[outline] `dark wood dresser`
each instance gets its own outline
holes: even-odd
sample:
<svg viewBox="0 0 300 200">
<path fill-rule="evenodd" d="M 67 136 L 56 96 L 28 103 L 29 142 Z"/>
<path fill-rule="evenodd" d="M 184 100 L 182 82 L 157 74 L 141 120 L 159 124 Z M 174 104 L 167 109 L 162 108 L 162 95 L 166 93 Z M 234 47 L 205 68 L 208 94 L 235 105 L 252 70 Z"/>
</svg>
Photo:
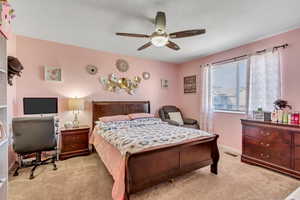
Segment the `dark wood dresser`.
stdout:
<svg viewBox="0 0 300 200">
<path fill-rule="evenodd" d="M 259 121 L 253 120 L 241 120 L 242 124 L 243 133 L 242 146 L 242 155 L 241 160 L 243 162 L 260 166 L 280 172 L 294 177 L 300 179 L 300 126 L 298 125 L 279 124 L 270 122 Z"/>
<path fill-rule="evenodd" d="M 90 153 L 89 148 L 89 138 L 90 128 L 87 126 L 82 126 L 78 128 L 66 129 L 62 129 L 61 132 L 61 145 L 60 160 L 63 160 L 72 157 L 82 155 L 87 155 Z"/>
</svg>

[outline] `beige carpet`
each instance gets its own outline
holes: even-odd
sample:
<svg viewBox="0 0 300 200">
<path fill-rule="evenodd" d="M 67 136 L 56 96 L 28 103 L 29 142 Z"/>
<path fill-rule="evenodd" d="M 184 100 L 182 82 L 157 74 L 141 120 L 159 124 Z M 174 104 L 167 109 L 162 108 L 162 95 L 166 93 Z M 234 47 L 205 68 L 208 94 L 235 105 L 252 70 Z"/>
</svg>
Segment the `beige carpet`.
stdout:
<svg viewBox="0 0 300 200">
<path fill-rule="evenodd" d="M 241 163 L 239 158 L 232 157 L 226 154 L 221 154 L 220 168 L 218 176 L 211 174 L 208 167 L 199 170 L 178 178 L 172 183 L 164 183 L 132 196 L 131 200 L 229 200 L 282 200 L 291 192 L 300 186 L 300 182 L 295 179 L 267 170 L 257 167 Z M 58 171 L 52 171 L 52 166 L 44 166 L 38 169 L 34 180 L 28 180 L 29 170 L 27 169 L 20 170 L 20 175 L 17 177 L 10 176 L 9 189 L 9 200 L 111 200 L 112 179 L 96 153 L 89 156 L 72 158 L 58 163 Z"/>
</svg>

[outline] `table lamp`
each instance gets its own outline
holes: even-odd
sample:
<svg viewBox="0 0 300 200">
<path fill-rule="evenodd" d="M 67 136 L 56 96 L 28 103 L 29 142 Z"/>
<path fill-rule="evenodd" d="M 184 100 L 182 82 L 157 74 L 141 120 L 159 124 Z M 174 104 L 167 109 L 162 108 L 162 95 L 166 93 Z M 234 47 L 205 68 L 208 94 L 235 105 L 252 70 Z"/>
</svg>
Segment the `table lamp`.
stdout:
<svg viewBox="0 0 300 200">
<path fill-rule="evenodd" d="M 84 100 L 80 98 L 70 98 L 68 102 L 69 106 L 68 104 L 69 110 L 72 110 L 74 115 L 73 126 L 73 128 L 78 128 L 79 126 L 79 122 L 78 117 L 80 110 L 84 110 Z"/>
</svg>

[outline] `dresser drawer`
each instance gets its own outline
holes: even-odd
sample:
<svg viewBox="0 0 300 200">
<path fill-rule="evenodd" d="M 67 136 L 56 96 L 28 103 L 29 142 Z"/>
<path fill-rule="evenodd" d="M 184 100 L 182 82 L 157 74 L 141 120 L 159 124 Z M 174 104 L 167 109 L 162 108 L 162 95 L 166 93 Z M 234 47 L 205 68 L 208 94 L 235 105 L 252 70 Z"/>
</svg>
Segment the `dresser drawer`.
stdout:
<svg viewBox="0 0 300 200">
<path fill-rule="evenodd" d="M 295 133 L 294 131 L 293 135 L 294 134 L 294 159 L 295 157 L 294 163 L 295 169 L 296 171 L 300 171 L 300 135 L 299 133 Z"/>
<path fill-rule="evenodd" d="M 282 130 L 278 129 L 271 128 L 267 128 L 256 126 L 245 126 L 244 129 L 244 135 L 250 137 L 254 138 L 265 144 L 272 144 L 270 143 L 277 144 L 285 144 L 290 145 L 291 143 L 291 134 L 287 131 Z"/>
<path fill-rule="evenodd" d="M 291 156 L 291 148 L 290 144 L 276 143 L 263 143 L 262 141 L 255 138 L 248 137 L 244 137 L 244 143 L 243 154 L 257 159 L 272 163 L 281 166 L 288 168 L 292 167 L 291 166 L 290 158 Z"/>
<path fill-rule="evenodd" d="M 295 169 L 293 170 L 300 171 L 300 159 L 295 159 Z"/>
<path fill-rule="evenodd" d="M 295 159 L 300 159 L 300 146 L 296 146 L 295 149 Z"/>
<path fill-rule="evenodd" d="M 74 135 L 64 135 L 62 139 L 62 143 L 63 149 L 62 147 L 62 152 L 74 151 L 82 149 L 88 148 L 88 135 L 86 134 L 78 134 Z"/>
<path fill-rule="evenodd" d="M 261 128 L 257 126 L 244 126 L 243 129 L 243 134 L 246 136 L 258 138 L 261 138 L 262 137 L 262 133 L 263 133 Z"/>
<path fill-rule="evenodd" d="M 300 134 L 298 133 L 293 133 L 294 135 L 294 141 L 295 145 L 300 147 Z"/>
<path fill-rule="evenodd" d="M 77 134 L 63 134 L 63 135 L 62 139 L 63 143 L 68 143 L 83 144 L 81 143 L 85 144 L 88 139 L 88 134 L 85 132 L 81 132 L 80 134 L 76 133 Z"/>
</svg>

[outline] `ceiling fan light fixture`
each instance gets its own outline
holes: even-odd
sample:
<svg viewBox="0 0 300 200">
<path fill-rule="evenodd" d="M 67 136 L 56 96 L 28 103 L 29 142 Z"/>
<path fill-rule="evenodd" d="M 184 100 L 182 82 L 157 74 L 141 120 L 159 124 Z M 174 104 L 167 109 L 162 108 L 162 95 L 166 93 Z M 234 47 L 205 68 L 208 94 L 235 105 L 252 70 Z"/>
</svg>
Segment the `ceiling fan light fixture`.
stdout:
<svg viewBox="0 0 300 200">
<path fill-rule="evenodd" d="M 155 35 L 151 37 L 151 42 L 154 46 L 158 47 L 162 47 L 166 45 L 168 43 L 169 39 L 170 38 L 166 35 Z"/>
<path fill-rule="evenodd" d="M 116 35 L 121 36 L 131 37 L 142 38 L 147 38 L 151 41 L 149 41 L 145 44 L 137 49 L 139 51 L 143 50 L 153 45 L 156 47 L 163 47 L 165 46 L 171 49 L 176 51 L 180 50 L 180 47 L 175 43 L 169 40 L 169 39 L 173 39 L 190 37 L 205 34 L 207 30 L 203 29 L 197 29 L 187 30 L 175 32 L 168 34 L 166 31 L 166 16 L 164 12 L 160 11 L 156 14 L 154 25 L 155 23 L 155 32 L 154 32 L 150 35 L 146 34 L 126 33 L 116 33 Z"/>
</svg>

